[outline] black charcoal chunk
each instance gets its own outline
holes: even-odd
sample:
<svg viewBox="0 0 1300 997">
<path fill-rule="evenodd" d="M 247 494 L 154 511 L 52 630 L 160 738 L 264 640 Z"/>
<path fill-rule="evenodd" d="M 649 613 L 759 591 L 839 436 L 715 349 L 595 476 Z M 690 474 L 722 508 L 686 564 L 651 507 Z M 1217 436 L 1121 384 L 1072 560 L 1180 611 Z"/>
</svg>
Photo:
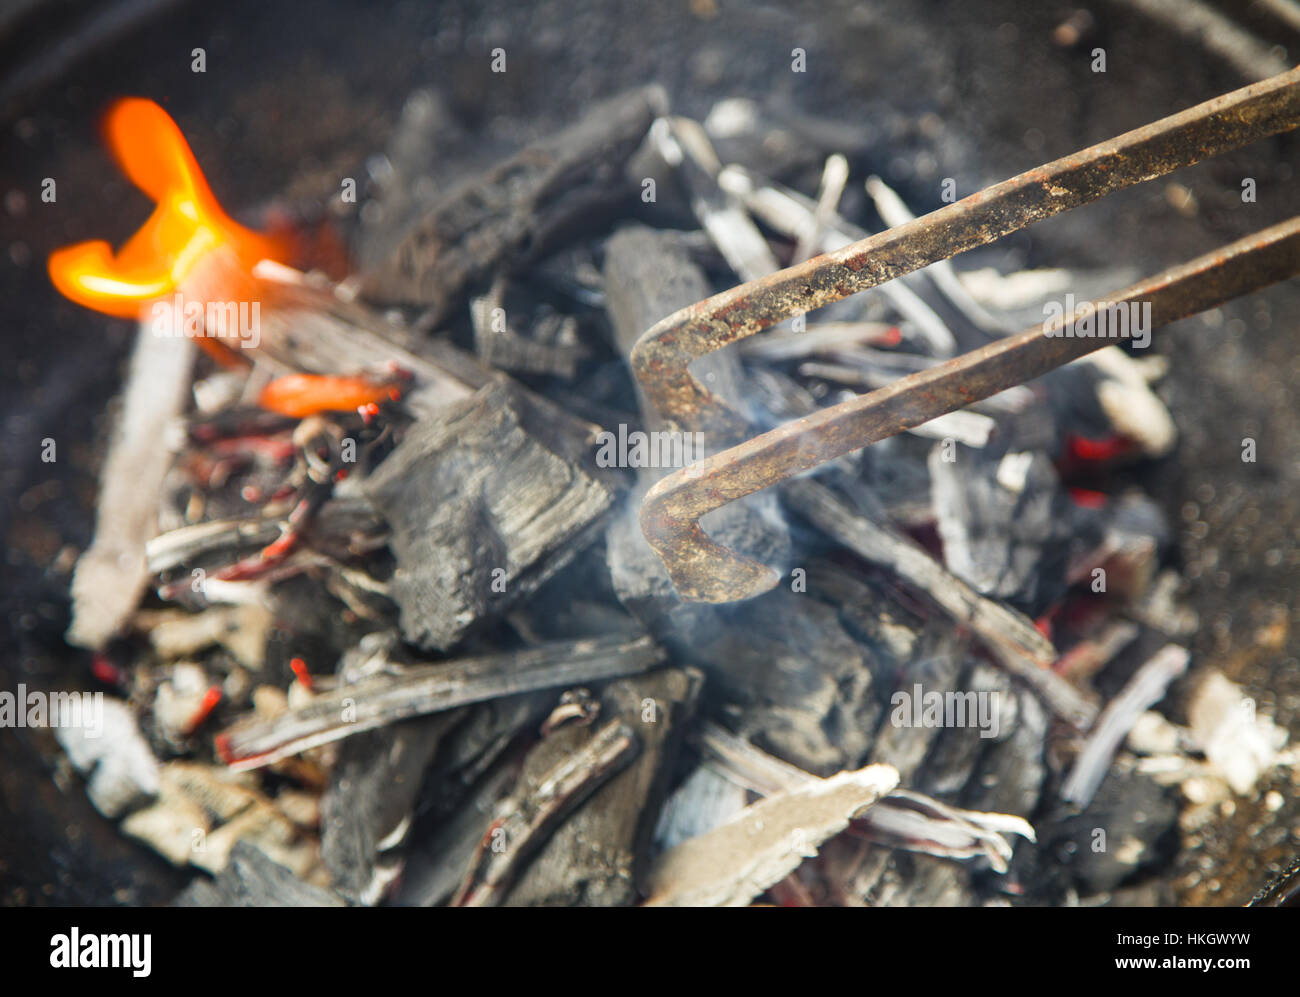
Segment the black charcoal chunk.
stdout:
<svg viewBox="0 0 1300 997">
<path fill-rule="evenodd" d="M 1177 805 L 1170 792 L 1149 777 L 1136 772 L 1113 768 L 1084 812 L 1039 827 L 1045 855 L 1068 871 L 1080 894 L 1085 896 L 1111 890 L 1125 882 L 1137 878 L 1143 870 L 1157 866 L 1177 849 Z"/>
<path fill-rule="evenodd" d="M 422 648 L 444 650 L 456 644 L 472 626 L 529 594 L 589 543 L 612 502 L 612 493 L 597 472 L 581 463 L 584 441 L 572 439 L 523 389 L 496 379 L 440 417 L 418 421 L 365 485 L 367 494 L 391 526 L 390 545 L 398 565 L 390 586 L 400 610 L 404 638 Z"/>
<path fill-rule="evenodd" d="M 379 901 L 400 872 L 405 858 L 403 847 L 411 824 L 413 807 L 426 769 L 444 736 L 465 717 L 463 709 L 398 723 L 383 729 L 366 732 L 344 741 L 321 804 L 321 855 L 336 889 L 354 903 L 373 905 Z"/>
<path fill-rule="evenodd" d="M 512 268 L 557 248 L 635 190 L 625 172 L 626 163 L 641 143 L 654 118 L 666 111 L 666 96 L 660 87 L 646 87 L 598 104 L 581 122 L 531 145 L 512 158 L 446 195 L 401 241 L 385 263 L 367 274 L 363 291 L 370 300 L 427 305 L 430 310 L 426 320 L 434 324 L 447 314 L 473 282 L 485 279 L 497 268 Z"/>
</svg>

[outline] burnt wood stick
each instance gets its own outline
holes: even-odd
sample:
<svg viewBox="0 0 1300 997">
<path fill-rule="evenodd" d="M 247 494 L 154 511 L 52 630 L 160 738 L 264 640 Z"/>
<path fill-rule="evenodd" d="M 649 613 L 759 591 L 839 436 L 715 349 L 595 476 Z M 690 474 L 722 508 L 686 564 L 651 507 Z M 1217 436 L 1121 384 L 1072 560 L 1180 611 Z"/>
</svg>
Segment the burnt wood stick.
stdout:
<svg viewBox="0 0 1300 997">
<path fill-rule="evenodd" d="M 264 547 L 290 527 L 287 513 L 282 516 L 213 520 L 180 527 L 155 536 L 145 547 L 148 572 L 154 575 L 191 562 L 196 558 L 221 553 L 230 554 L 243 549 Z M 381 538 L 385 528 L 383 522 L 367 502 L 361 499 L 340 497 L 327 500 L 304 530 L 309 535 L 338 540 L 357 534 Z"/>
<path fill-rule="evenodd" d="M 945 857 L 964 859 L 982 855 L 990 857 L 1002 872 L 1011 856 L 1010 846 L 999 834 L 1017 834 L 1034 841 L 1034 828 L 1022 818 L 1009 814 L 976 812 L 950 806 L 922 793 L 897 787 L 852 824 L 854 831 L 878 844 Z M 764 797 L 788 792 L 817 781 L 817 777 L 768 754 L 760 748 L 711 721 L 703 725 L 696 740 L 706 758 L 725 777 Z"/>
<path fill-rule="evenodd" d="M 611 683 L 600 692 L 601 718 L 620 719 L 636 732 L 642 746 L 636 759 L 592 794 L 579 810 L 566 819 L 517 878 L 504 902 L 511 906 L 626 906 L 635 902 L 640 863 L 647 855 L 666 786 L 674 770 L 677 751 L 693 714 L 704 679 L 698 671 L 668 668 Z M 596 736 L 591 729 L 572 724 L 551 733 L 547 740 L 553 751 L 574 753 Z"/>
<path fill-rule="evenodd" d="M 192 342 L 184 339 L 156 336 L 143 321 L 139 326 L 125 391 L 121 417 L 116 424 L 101 473 L 94 541 L 78 560 L 71 587 L 73 613 L 66 639 L 72 644 L 97 650 L 121 630 L 147 586 L 146 547 L 157 531 L 159 496 L 173 456 L 164 442 L 169 423 L 180 415 L 185 405 L 196 351 Z"/>
<path fill-rule="evenodd" d="M 257 768 L 310 748 L 405 719 L 533 690 L 617 678 L 646 671 L 663 660 L 663 651 L 647 636 L 631 639 L 620 636 L 551 643 L 537 648 L 407 667 L 393 661 L 394 672 L 347 685 L 270 721 L 254 720 L 238 723 L 217 736 L 218 751 L 233 770 Z"/>
<path fill-rule="evenodd" d="M 524 861 L 547 840 L 547 835 L 564 817 L 631 759 L 639 746 L 637 736 L 626 722 L 617 718 L 603 726 L 577 751 L 563 753 L 553 766 L 524 780 L 525 788 L 521 795 L 508 798 L 499 809 L 470 865 L 454 906 L 488 906 L 497 904 Z M 546 746 L 544 741 L 534 752 L 542 753 Z"/>
</svg>

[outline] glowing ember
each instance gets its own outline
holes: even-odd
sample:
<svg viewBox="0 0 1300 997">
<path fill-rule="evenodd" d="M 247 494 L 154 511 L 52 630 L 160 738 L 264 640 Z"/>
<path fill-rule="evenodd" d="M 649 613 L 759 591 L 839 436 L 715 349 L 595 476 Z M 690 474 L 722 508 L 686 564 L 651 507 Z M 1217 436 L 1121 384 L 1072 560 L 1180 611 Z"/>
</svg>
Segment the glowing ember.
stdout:
<svg viewBox="0 0 1300 997">
<path fill-rule="evenodd" d="M 265 386 L 258 400 L 261 407 L 290 417 L 299 418 L 327 411 L 349 411 L 370 406 L 382 401 L 399 399 L 401 391 L 394 384 L 375 382 L 363 377 L 356 377 L 298 374 L 278 378 Z"/>
<path fill-rule="evenodd" d="M 53 252 L 47 266 L 54 285 L 68 298 L 95 310 L 119 317 L 137 318 L 146 304 L 176 291 L 216 249 L 236 264 L 222 269 L 218 282 L 236 283 L 262 258 L 278 259 L 282 250 L 274 240 L 238 225 L 222 211 L 177 125 L 158 104 L 148 100 L 133 98 L 117 101 L 108 112 L 105 123 L 106 140 L 122 170 L 131 181 L 157 203 L 145 225 L 115 254 L 104 240 L 80 243 Z M 235 288 L 213 286 L 210 276 L 203 287 L 205 296 L 236 297 Z"/>
</svg>

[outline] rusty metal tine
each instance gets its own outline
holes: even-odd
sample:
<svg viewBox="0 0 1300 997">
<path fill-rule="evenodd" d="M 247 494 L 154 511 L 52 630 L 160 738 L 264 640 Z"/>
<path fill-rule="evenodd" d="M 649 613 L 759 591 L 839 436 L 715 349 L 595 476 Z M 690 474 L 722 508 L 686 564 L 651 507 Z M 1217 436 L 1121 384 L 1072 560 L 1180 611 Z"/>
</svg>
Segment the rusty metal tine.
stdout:
<svg viewBox="0 0 1300 997">
<path fill-rule="evenodd" d="M 727 602 L 755 596 L 773 587 L 779 578 L 772 569 L 713 542 L 700 528 L 698 518 L 717 508 L 831 460 L 1032 379 L 1113 342 L 1112 338 L 1073 336 L 1077 321 L 1098 307 L 1086 302 L 1072 315 L 1033 328 L 906 377 L 886 387 L 798 419 L 679 470 L 657 482 L 646 494 L 639 513 L 643 533 L 662 559 L 680 596 L 688 601 Z M 1300 220 L 1299 216 L 1148 279 L 1104 300 L 1118 307 L 1149 303 L 1153 328 L 1216 306 L 1300 272 Z"/>
<path fill-rule="evenodd" d="M 755 281 L 740 285 L 671 315 L 647 331 L 632 350 L 631 366 L 647 401 L 670 427 L 683 431 L 703 431 L 730 444 L 743 437 L 745 421 L 692 376 L 687 366 L 694 360 L 788 318 L 822 306 L 989 242 L 1046 218 L 1130 186 L 1300 125 L 1300 67 L 1232 92 L 995 185 L 916 220 Z"/>
</svg>

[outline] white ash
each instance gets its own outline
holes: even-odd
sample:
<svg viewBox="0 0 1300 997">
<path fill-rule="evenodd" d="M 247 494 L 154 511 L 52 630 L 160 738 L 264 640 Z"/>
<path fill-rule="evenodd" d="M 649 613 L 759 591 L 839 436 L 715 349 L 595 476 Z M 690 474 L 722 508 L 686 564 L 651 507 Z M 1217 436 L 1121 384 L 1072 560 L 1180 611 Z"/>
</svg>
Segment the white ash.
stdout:
<svg viewBox="0 0 1300 997">
<path fill-rule="evenodd" d="M 650 906 L 742 906 L 793 871 L 827 839 L 835 836 L 898 784 L 898 772 L 890 765 L 873 765 L 856 771 L 846 772 L 758 801 L 712 832 L 686 841 L 660 856 L 649 873 Z"/>
<path fill-rule="evenodd" d="M 1189 720 L 1193 738 L 1215 770 L 1238 795 L 1245 795 L 1251 791 L 1261 776 L 1277 764 L 1279 751 L 1286 744 L 1288 733 L 1267 717 L 1257 714 L 1255 701 L 1245 696 L 1241 689 L 1220 672 L 1212 670 L 1200 684 L 1189 708 Z"/>
<path fill-rule="evenodd" d="M 99 736 L 92 736 L 88 728 L 77 726 L 55 728 L 55 736 L 75 768 L 87 778 L 87 793 L 92 803 L 100 813 L 111 819 L 116 819 L 131 810 L 147 803 L 158 795 L 160 787 L 158 764 L 152 751 L 140 733 L 133 712 L 122 700 L 105 699 Z"/>
<path fill-rule="evenodd" d="M 182 739 L 190 733 L 211 683 L 202 667 L 192 662 L 180 662 L 170 668 L 168 678 L 159 684 L 154 703 L 154 716 L 163 734 L 171 741 Z"/>
</svg>

